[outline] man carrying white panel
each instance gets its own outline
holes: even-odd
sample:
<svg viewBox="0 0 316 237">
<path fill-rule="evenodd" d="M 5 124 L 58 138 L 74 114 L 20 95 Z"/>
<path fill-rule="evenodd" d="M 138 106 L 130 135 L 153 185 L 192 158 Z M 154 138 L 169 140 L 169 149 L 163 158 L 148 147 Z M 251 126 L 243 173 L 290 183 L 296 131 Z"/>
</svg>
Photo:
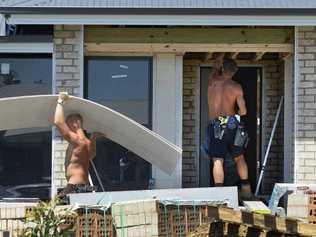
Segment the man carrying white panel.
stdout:
<svg viewBox="0 0 316 237">
<path fill-rule="evenodd" d="M 83 117 L 79 114 L 70 114 L 65 120 L 64 110 L 64 106 L 67 101 L 69 97 L 67 93 L 60 93 L 57 102 L 54 119 L 54 123 L 58 129 L 62 137 L 69 142 L 69 145 L 66 152 L 66 177 L 68 182 L 67 186 L 58 193 L 58 197 L 65 198 L 67 194 L 72 193 L 77 193 L 90 192 L 94 191 L 94 187 L 89 185 L 89 172 L 90 160 L 94 159 L 96 155 L 96 139 L 104 135 L 100 133 L 92 133 L 91 137 L 89 138 L 86 137 L 84 130 L 82 126 L 83 122 Z"/>
</svg>

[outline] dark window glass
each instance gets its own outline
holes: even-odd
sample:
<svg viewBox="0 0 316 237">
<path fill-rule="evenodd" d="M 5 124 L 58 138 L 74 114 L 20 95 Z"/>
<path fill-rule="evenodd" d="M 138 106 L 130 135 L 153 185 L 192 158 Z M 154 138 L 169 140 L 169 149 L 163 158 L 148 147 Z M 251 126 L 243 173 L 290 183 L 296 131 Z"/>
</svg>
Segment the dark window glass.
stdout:
<svg viewBox="0 0 316 237">
<path fill-rule="evenodd" d="M 86 75 L 85 96 L 89 99 L 109 107 L 133 119 L 146 127 L 151 128 L 151 113 L 152 95 L 151 91 L 152 77 L 152 60 L 148 57 L 86 57 Z M 99 174 L 100 174 L 103 184 L 106 190 L 124 190 L 147 189 L 149 184 L 151 168 L 150 164 L 125 148 L 109 140 L 105 140 L 97 142 L 97 156 L 94 161 Z M 94 183 L 98 184 L 93 171 L 91 171 Z"/>
<path fill-rule="evenodd" d="M 47 128 L 39 129 L 32 128 L 26 129 L 0 131 L 0 198 L 37 198 L 46 199 L 50 197 L 51 177 L 51 158 L 52 154 L 51 145 L 51 128 Z M 36 54 L 32 55 L 18 54 L 0 54 L 0 98 L 6 97 L 41 94 L 51 94 L 52 68 L 52 64 L 51 55 Z"/>
</svg>

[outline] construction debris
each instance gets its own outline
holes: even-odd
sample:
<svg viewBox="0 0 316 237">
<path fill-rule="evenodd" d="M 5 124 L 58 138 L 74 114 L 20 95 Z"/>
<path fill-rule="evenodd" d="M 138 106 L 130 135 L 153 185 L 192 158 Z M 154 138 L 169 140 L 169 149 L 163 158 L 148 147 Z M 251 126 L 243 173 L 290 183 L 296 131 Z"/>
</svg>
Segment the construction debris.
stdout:
<svg viewBox="0 0 316 237">
<path fill-rule="evenodd" d="M 262 214 L 271 214 L 271 211 L 263 202 L 259 201 L 244 201 L 243 204 L 246 210 L 252 212 Z"/>
</svg>

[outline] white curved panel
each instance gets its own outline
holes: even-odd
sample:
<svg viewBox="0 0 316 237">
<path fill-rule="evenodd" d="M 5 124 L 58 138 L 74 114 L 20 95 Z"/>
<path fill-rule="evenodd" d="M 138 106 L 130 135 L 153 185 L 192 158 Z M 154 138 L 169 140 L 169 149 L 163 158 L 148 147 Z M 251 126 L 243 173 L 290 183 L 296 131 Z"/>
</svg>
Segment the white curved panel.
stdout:
<svg viewBox="0 0 316 237">
<path fill-rule="evenodd" d="M 70 96 L 70 100 L 66 102 L 64 106 L 66 114 L 75 112 L 82 114 L 84 121 L 84 128 L 89 132 L 99 131 L 106 134 L 108 138 L 132 151 L 141 157 L 162 170 L 171 175 L 176 167 L 178 161 L 182 156 L 182 150 L 164 138 L 125 116 L 109 108 L 85 99 Z M 53 125 L 53 119 L 58 95 L 38 95 L 36 96 L 28 96 L 5 98 L 0 99 L 0 130 L 49 127 Z"/>
</svg>

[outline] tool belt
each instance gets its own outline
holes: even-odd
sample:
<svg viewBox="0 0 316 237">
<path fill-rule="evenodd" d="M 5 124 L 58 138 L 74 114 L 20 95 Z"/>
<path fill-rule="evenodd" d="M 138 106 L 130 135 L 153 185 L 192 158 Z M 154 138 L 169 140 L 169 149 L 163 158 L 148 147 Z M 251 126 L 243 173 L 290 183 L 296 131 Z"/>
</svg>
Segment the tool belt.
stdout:
<svg viewBox="0 0 316 237">
<path fill-rule="evenodd" d="M 247 131 L 246 130 L 244 126 L 240 125 L 238 125 L 235 136 L 234 141 L 234 146 L 247 148 L 249 140 L 249 136 Z"/>
<path fill-rule="evenodd" d="M 222 140 L 226 130 L 236 130 L 236 132 L 234 140 L 234 146 L 242 147 L 246 148 L 248 143 L 249 139 L 248 133 L 242 123 L 241 123 L 237 120 L 235 116 L 221 116 L 217 118 L 210 121 L 213 126 L 214 132 L 214 137 L 217 139 Z"/>
</svg>

